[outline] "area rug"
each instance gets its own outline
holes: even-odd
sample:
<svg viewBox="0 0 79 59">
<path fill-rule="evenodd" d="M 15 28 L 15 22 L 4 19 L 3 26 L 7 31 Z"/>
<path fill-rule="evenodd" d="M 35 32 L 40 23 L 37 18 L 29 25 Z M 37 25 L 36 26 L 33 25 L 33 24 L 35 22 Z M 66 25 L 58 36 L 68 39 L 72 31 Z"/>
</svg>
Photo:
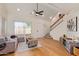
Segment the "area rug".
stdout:
<svg viewBox="0 0 79 59">
<path fill-rule="evenodd" d="M 30 50 L 37 48 L 43 47 L 39 44 L 38 43 L 37 47 L 29 48 L 28 47 L 26 43 L 27 42 L 21 42 L 23 43 L 19 43 L 17 50 L 17 52 L 25 51 Z"/>
</svg>

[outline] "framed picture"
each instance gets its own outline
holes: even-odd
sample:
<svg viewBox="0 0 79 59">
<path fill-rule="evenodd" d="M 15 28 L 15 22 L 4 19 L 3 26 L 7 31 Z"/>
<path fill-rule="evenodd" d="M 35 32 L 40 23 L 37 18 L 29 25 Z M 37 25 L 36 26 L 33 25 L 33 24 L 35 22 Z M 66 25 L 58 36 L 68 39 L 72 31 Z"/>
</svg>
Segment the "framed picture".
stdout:
<svg viewBox="0 0 79 59">
<path fill-rule="evenodd" d="M 77 23 L 78 21 L 78 17 L 77 16 L 67 21 L 67 30 L 70 31 L 75 31 L 75 32 L 79 29 L 76 27 L 78 27 Z"/>
</svg>

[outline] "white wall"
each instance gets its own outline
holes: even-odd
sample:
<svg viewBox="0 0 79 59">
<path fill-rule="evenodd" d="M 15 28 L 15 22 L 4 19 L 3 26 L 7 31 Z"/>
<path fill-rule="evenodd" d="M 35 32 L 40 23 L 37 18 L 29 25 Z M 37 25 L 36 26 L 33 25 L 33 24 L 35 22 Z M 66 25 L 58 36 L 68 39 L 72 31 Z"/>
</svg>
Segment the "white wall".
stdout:
<svg viewBox="0 0 79 59">
<path fill-rule="evenodd" d="M 0 36 L 2 32 L 2 5 L 0 3 Z"/>
<path fill-rule="evenodd" d="M 0 14 L 1 17 L 5 17 L 5 19 L 1 19 L 0 17 L 0 31 L 1 35 L 5 35 L 3 34 L 8 35 L 14 34 L 14 24 L 13 26 L 14 21 L 18 21 L 31 22 L 32 24 L 32 36 L 36 38 L 43 37 L 47 32 L 48 34 L 48 32 L 50 28 L 50 24 L 49 26 L 50 22 L 45 20 L 45 19 L 39 17 L 33 16 L 33 15 L 29 13 L 30 14 L 25 14 L 29 12 L 25 10 L 24 12 L 23 10 L 19 12 L 18 13 L 17 8 L 11 9 L 10 10 L 5 8 L 2 8 L 1 6 L 3 5 L 0 5 Z M 10 11 L 11 11 L 11 12 L 10 13 Z M 4 23 L 5 23 L 5 24 L 4 25 Z M 5 30 L 4 31 L 4 29 L 5 29 Z"/>
<path fill-rule="evenodd" d="M 2 17 L 1 15 L 0 17 L 0 35 L 4 35 L 5 33 L 5 22 L 3 18 Z"/>
<path fill-rule="evenodd" d="M 66 34 L 68 38 L 69 37 L 74 38 L 79 37 L 79 12 L 74 12 L 76 13 L 71 13 L 64 18 L 63 19 L 64 21 L 53 30 L 50 32 L 51 37 L 52 37 L 57 40 L 59 40 L 60 36 L 63 36 L 61 35 Z M 68 20 L 73 18 L 77 16 L 78 18 L 78 31 L 76 32 L 71 32 L 67 31 L 67 22 Z"/>
<path fill-rule="evenodd" d="M 41 37 L 45 36 L 48 32 L 50 28 L 49 26 L 50 26 L 48 22 L 46 21 L 40 20 L 40 19 L 37 21 L 33 22 L 33 32 L 32 32 L 34 37 Z"/>
<path fill-rule="evenodd" d="M 18 21 L 31 22 L 32 24 L 32 36 L 35 38 L 43 37 L 49 30 L 50 24 L 49 26 L 50 23 L 49 22 L 42 19 L 40 19 L 36 17 L 37 18 L 29 16 L 26 17 L 22 16 L 23 17 L 19 16 L 13 16 L 15 15 L 11 16 L 8 16 L 7 21 L 6 19 L 6 24 L 5 28 L 6 26 L 5 31 L 7 36 L 8 35 L 14 34 L 14 21 Z"/>
<path fill-rule="evenodd" d="M 79 37 L 79 10 L 78 12 L 72 13 L 69 15 L 68 15 L 67 19 L 63 19 L 66 20 L 66 24 L 67 24 L 67 20 L 71 19 L 77 16 L 78 18 L 78 31 L 76 32 L 77 31 L 69 32 L 68 30 L 66 35 L 69 37 L 70 37 L 74 38 Z"/>
<path fill-rule="evenodd" d="M 50 32 L 50 36 L 54 38 L 55 40 L 59 40 L 60 39 L 58 38 L 64 34 L 66 34 L 66 22 L 64 21 L 56 27 Z"/>
<path fill-rule="evenodd" d="M 0 34 L 1 36 L 1 32 L 2 22 L 2 18 L 0 16 Z"/>
</svg>

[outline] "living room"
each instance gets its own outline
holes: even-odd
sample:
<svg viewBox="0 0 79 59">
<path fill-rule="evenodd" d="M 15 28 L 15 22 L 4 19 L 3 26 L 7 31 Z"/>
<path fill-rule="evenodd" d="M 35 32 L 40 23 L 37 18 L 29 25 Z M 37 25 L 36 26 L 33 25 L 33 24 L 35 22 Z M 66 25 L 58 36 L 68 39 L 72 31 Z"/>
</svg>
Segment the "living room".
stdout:
<svg viewBox="0 0 79 59">
<path fill-rule="evenodd" d="M 28 56 L 26 55 L 32 56 L 30 55 L 37 56 L 66 56 L 75 55 L 79 55 L 79 53 L 76 53 L 79 51 L 78 46 L 79 46 L 78 44 L 78 38 L 79 40 L 78 34 L 79 32 L 78 27 L 79 29 L 78 24 L 79 12 L 78 10 L 79 4 L 72 3 L 74 4 L 69 3 L 65 4 L 64 2 L 64 4 L 60 3 L 2 3 L 4 4 L 0 4 L 0 55 L 17 56 Z M 65 41 L 67 42 L 64 42 L 67 46 L 67 47 L 63 44 L 63 39 L 70 39 Z M 4 42 L 4 39 L 9 42 L 6 43 Z M 75 47 L 74 51 L 72 51 L 73 47 Z M 77 42 L 77 43 L 73 43 L 73 42 Z M 54 47 L 51 47 L 52 46 Z"/>
</svg>

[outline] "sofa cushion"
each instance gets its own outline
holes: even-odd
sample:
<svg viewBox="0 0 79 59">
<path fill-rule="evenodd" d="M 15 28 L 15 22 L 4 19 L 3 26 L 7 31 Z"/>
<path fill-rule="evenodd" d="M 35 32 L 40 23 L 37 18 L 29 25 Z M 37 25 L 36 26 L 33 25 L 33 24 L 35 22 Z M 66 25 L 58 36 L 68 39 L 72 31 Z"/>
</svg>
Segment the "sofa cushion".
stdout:
<svg viewBox="0 0 79 59">
<path fill-rule="evenodd" d="M 11 35 L 10 38 L 13 39 L 17 38 L 17 36 L 15 35 Z"/>
<path fill-rule="evenodd" d="M 0 38 L 0 44 L 5 42 L 5 38 Z"/>
<path fill-rule="evenodd" d="M 18 37 L 17 39 L 19 43 L 21 42 L 25 42 L 25 38 L 23 37 Z"/>
<path fill-rule="evenodd" d="M 0 46 L 0 51 L 4 49 L 6 47 L 6 43 L 1 43 Z"/>
</svg>

